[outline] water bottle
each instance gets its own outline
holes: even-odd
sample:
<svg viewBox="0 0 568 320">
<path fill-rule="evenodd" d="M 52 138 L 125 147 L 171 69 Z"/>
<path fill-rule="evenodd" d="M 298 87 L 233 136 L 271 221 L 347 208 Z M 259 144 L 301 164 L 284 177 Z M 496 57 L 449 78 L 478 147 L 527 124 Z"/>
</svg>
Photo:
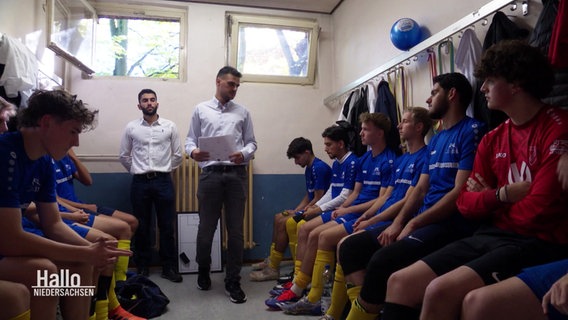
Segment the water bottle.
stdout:
<svg viewBox="0 0 568 320">
<path fill-rule="evenodd" d="M 325 315 L 331 304 L 331 298 L 333 283 L 333 277 L 331 273 L 330 265 L 328 264 L 327 264 L 322 275 L 323 283 L 323 289 L 321 299 L 321 308 L 322 316 Z"/>
</svg>

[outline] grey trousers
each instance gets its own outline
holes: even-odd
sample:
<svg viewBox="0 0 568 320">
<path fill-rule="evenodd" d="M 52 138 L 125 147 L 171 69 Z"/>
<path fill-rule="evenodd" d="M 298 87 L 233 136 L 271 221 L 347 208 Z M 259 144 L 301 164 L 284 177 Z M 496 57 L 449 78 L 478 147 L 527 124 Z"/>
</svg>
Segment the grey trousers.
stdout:
<svg viewBox="0 0 568 320">
<path fill-rule="evenodd" d="M 226 272 L 225 283 L 234 282 L 239 282 L 241 278 L 240 273 L 242 267 L 244 246 L 243 229 L 244 212 L 248 186 L 248 177 L 245 165 L 231 167 L 217 166 L 213 168 L 205 167 L 199 178 L 199 184 L 197 194 L 199 205 L 199 214 L 200 218 L 196 243 L 196 261 L 199 266 L 199 271 L 204 272 L 210 270 L 212 244 L 215 231 L 223 209 L 225 213 L 225 224 L 227 228 L 228 237 L 227 241 Z"/>
</svg>

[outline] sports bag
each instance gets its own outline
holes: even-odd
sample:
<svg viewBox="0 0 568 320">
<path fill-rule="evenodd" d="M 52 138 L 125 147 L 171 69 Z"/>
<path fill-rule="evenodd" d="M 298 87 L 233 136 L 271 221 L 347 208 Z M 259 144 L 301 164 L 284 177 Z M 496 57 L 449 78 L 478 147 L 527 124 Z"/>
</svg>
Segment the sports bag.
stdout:
<svg viewBox="0 0 568 320">
<path fill-rule="evenodd" d="M 159 286 L 146 277 L 141 275 L 133 275 L 125 281 L 117 282 L 115 289 L 116 294 L 121 306 L 129 312 L 137 316 L 150 319 L 162 315 L 170 301 L 168 297 L 162 292 Z"/>
</svg>

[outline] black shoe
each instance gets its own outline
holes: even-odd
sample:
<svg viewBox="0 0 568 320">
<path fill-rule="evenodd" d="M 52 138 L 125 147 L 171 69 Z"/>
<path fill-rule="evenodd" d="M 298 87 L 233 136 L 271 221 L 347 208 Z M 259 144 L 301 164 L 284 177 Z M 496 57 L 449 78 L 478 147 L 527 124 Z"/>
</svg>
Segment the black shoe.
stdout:
<svg viewBox="0 0 568 320">
<path fill-rule="evenodd" d="M 238 304 L 243 303 L 247 301 L 247 297 L 246 295 L 241 288 L 240 283 L 238 282 L 229 282 L 225 284 L 225 286 L 226 294 L 230 297 L 230 301 Z"/>
<path fill-rule="evenodd" d="M 147 277 L 149 276 L 149 268 L 144 266 L 142 266 L 137 268 L 137 274 Z"/>
<path fill-rule="evenodd" d="M 199 271 L 198 275 L 197 284 L 197 288 L 201 290 L 209 290 L 211 287 L 211 281 L 208 270 L 207 272 L 205 272 Z"/>
<path fill-rule="evenodd" d="M 294 272 L 294 271 L 289 272 L 291 273 L 282 276 L 277 279 L 277 284 L 283 284 L 289 282 L 293 280 Z"/>
<path fill-rule="evenodd" d="M 164 278 L 167 279 L 173 282 L 182 282 L 183 280 L 182 276 L 172 268 L 164 268 L 161 275 L 163 279 Z"/>
</svg>

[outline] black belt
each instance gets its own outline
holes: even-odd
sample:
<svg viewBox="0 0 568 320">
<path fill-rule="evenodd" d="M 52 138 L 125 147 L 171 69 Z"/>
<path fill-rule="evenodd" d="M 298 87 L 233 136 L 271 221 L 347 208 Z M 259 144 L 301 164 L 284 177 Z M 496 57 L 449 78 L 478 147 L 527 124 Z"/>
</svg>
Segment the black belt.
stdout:
<svg viewBox="0 0 568 320">
<path fill-rule="evenodd" d="M 245 166 L 243 165 L 212 165 L 202 168 L 203 173 L 204 172 L 228 172 L 240 170 L 245 170 Z"/>
<path fill-rule="evenodd" d="M 148 173 L 137 174 L 133 175 L 136 177 L 143 178 L 149 180 L 155 179 L 161 176 L 170 174 L 168 173 L 170 172 L 146 172 Z"/>
</svg>

